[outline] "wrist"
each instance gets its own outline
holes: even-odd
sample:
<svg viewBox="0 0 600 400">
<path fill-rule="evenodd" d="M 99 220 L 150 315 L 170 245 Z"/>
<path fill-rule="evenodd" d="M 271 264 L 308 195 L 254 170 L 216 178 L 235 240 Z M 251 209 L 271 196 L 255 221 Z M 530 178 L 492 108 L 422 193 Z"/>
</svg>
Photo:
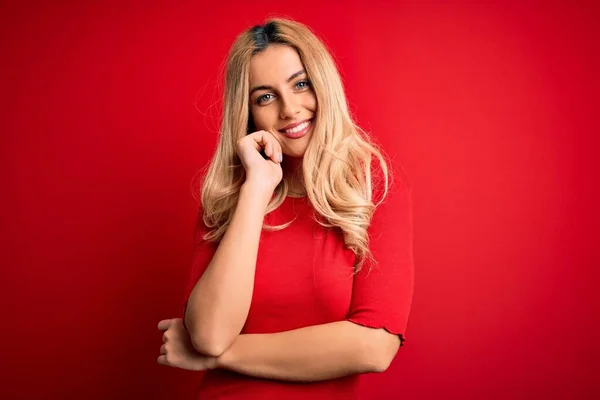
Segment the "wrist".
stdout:
<svg viewBox="0 0 600 400">
<path fill-rule="evenodd" d="M 254 199 L 260 199 L 266 206 L 272 198 L 273 194 L 273 190 L 260 184 L 250 183 L 244 183 L 240 190 L 240 196 L 248 197 Z"/>
</svg>

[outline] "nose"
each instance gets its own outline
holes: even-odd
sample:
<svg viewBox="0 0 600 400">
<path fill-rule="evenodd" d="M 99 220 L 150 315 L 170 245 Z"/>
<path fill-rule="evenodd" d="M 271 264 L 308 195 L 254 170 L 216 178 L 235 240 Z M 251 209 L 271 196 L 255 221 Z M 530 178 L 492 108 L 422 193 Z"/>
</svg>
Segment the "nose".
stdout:
<svg viewBox="0 0 600 400">
<path fill-rule="evenodd" d="M 280 119 L 289 119 L 293 117 L 300 112 L 300 106 L 297 100 L 293 94 L 289 94 L 285 96 L 281 95 L 281 102 Z"/>
</svg>

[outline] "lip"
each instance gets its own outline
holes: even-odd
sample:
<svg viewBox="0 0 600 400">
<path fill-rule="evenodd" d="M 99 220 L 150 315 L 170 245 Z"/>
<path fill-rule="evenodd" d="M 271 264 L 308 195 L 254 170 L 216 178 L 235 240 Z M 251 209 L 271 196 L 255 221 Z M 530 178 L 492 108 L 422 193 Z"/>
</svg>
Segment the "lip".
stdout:
<svg viewBox="0 0 600 400">
<path fill-rule="evenodd" d="M 292 133 L 287 133 L 283 131 L 279 131 L 287 138 L 294 139 L 298 139 L 302 137 L 308 133 L 308 132 L 312 127 L 312 123 L 313 123 L 312 119 L 308 119 L 308 120 L 303 121 L 298 124 L 291 125 L 292 127 L 297 126 L 305 122 L 309 122 L 305 128 L 298 132 Z"/>
<path fill-rule="evenodd" d="M 289 129 L 294 128 L 299 125 L 305 122 L 310 121 L 313 119 L 311 118 L 288 125 L 278 130 L 281 132 L 286 133 L 282 131 Z"/>
</svg>

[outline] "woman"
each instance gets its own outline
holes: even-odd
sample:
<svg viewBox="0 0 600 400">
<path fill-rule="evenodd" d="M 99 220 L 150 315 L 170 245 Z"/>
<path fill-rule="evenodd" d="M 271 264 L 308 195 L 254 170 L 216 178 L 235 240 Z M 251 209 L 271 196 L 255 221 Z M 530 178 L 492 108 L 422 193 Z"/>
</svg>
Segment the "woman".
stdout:
<svg viewBox="0 0 600 400">
<path fill-rule="evenodd" d="M 349 113 L 341 80 L 331 56 L 321 41 L 304 25 L 286 19 L 273 19 L 238 36 L 228 56 L 225 85 L 223 117 L 218 147 L 202 183 L 202 202 L 197 223 L 196 250 L 185 298 L 184 319 L 160 320 L 159 329 L 165 331 L 158 363 L 186 369 L 207 371 L 197 398 L 257 399 L 330 398 L 356 398 L 359 374 L 385 371 L 403 343 L 413 291 L 412 223 L 410 189 L 406 175 L 392 186 L 389 177 L 401 172 L 389 168 L 381 150 L 355 125 Z"/>
</svg>

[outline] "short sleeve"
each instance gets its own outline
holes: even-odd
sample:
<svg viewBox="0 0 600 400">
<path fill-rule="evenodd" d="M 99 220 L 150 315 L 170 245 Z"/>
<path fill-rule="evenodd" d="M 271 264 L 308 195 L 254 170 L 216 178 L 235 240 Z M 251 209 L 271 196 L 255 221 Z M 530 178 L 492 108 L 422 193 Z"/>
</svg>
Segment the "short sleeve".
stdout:
<svg viewBox="0 0 600 400">
<path fill-rule="evenodd" d="M 400 336 L 401 347 L 406 339 L 405 334 L 412 302 L 414 286 L 413 230 L 412 201 L 411 197 L 412 187 L 406 173 L 401 173 L 396 176 L 383 203 L 378 206 L 372 218 L 368 231 L 371 253 L 377 264 L 373 264 L 367 259 L 362 268 L 354 277 L 351 308 L 347 319 L 354 323 L 373 328 L 385 328 L 388 332 Z"/>
<path fill-rule="evenodd" d="M 194 232 L 195 241 L 192 260 L 186 283 L 184 288 L 183 311 L 185 316 L 188 300 L 195 286 L 207 268 L 218 247 L 219 243 L 217 242 L 210 242 L 202 238 L 209 230 L 203 222 L 203 212 L 201 207 L 197 216 Z"/>
</svg>

